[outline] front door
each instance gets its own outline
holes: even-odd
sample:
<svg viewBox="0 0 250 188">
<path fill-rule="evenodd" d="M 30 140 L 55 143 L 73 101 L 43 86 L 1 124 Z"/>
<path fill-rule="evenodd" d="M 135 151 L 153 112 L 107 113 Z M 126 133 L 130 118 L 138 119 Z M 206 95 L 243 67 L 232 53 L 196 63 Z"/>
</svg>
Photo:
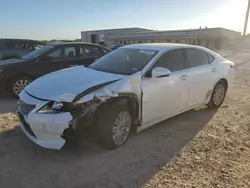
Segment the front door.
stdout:
<svg viewBox="0 0 250 188">
<path fill-rule="evenodd" d="M 184 51 L 180 49 L 167 52 L 161 56 L 157 62 L 153 66 L 142 80 L 142 124 L 144 125 L 149 124 L 154 122 L 158 122 L 186 108 L 188 104 L 189 90 L 189 79 L 186 73 L 186 67 L 184 59 Z M 152 78 L 151 73 L 155 67 L 163 67 L 168 69 L 172 72 L 168 77 L 164 77 Z"/>
</svg>

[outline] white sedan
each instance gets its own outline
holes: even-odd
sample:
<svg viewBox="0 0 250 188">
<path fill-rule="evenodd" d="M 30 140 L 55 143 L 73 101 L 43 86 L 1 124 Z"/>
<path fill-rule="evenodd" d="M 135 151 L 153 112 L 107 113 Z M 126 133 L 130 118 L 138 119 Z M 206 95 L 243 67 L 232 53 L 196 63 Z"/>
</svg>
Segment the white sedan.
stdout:
<svg viewBox="0 0 250 188">
<path fill-rule="evenodd" d="M 82 66 L 65 69 L 48 74 L 34 81 L 21 92 L 17 109 L 20 120 L 20 125 L 24 133 L 35 143 L 45 148 L 58 149 L 62 148 L 66 141 L 76 132 L 84 131 L 88 128 L 93 128 L 96 132 L 96 136 L 101 146 L 107 149 L 112 149 L 124 144 L 128 138 L 131 132 L 138 132 L 159 122 L 203 104 L 211 108 L 216 108 L 220 107 L 224 100 L 226 93 L 232 86 L 234 75 L 234 64 L 212 51 L 203 47 L 178 44 L 169 44 L 140 44 L 124 46 L 106 55 L 95 62 L 87 68 Z"/>
</svg>

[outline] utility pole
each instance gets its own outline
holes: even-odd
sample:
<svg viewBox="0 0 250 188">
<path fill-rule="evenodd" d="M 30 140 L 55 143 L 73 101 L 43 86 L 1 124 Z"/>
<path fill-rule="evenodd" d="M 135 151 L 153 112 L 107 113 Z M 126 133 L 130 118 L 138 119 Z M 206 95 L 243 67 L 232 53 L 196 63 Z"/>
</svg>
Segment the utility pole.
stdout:
<svg viewBox="0 0 250 188">
<path fill-rule="evenodd" d="M 247 35 L 246 34 L 247 27 L 249 14 L 250 4 L 250 0 L 248 0 L 248 4 L 246 12 L 245 21 L 244 25 L 243 36 Z"/>
</svg>

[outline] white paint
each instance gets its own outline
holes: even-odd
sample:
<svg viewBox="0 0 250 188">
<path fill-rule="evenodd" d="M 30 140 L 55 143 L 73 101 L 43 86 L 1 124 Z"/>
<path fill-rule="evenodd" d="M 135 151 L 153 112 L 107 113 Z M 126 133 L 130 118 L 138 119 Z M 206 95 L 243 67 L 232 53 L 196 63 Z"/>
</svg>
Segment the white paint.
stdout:
<svg viewBox="0 0 250 188">
<path fill-rule="evenodd" d="M 189 81 L 180 79 L 182 75 L 184 75 L 186 71 L 179 71 L 171 73 L 169 77 L 155 78 L 143 78 L 142 83 L 143 101 L 142 110 L 143 114 L 142 116 L 143 118 L 142 125 L 161 119 L 173 113 L 177 112 L 186 107 L 187 107 L 189 87 Z"/>
<path fill-rule="evenodd" d="M 73 68 L 65 69 L 54 72 L 41 77 L 34 81 L 25 88 L 26 91 L 32 95 L 38 98 L 51 100 L 65 102 L 71 102 L 76 95 L 94 86 L 107 82 L 120 79 L 125 76 L 120 75 L 107 73 L 98 71 L 91 69 L 86 68 L 82 66 L 78 66 Z"/>
<path fill-rule="evenodd" d="M 24 116 L 25 120 L 30 126 L 36 137 L 33 136 L 28 133 L 24 127 L 22 123 L 20 123 L 20 126 L 27 137 L 37 144 L 43 147 L 53 149 L 59 149 L 65 144 L 65 140 L 61 137 L 63 133 L 63 131 L 69 127 L 69 123 L 72 119 L 72 117 L 70 113 L 49 114 L 40 114 L 36 112 L 42 107 L 48 103 L 48 101 L 42 101 L 34 98 L 29 95 L 24 91 L 19 96 L 22 101 L 28 104 L 35 104 L 36 108 L 31 111 L 27 116 Z M 17 110 L 20 112 L 20 109 Z"/>
<path fill-rule="evenodd" d="M 72 117 L 70 113 L 49 114 L 39 114 L 33 111 L 34 112 L 29 113 L 28 117 L 28 121 L 33 131 L 37 138 L 33 140 L 36 143 L 41 146 L 46 148 L 57 149 L 61 149 L 61 147 L 65 144 L 65 140 L 61 137 L 65 129 L 69 128 L 69 123 L 72 119 Z"/>
</svg>

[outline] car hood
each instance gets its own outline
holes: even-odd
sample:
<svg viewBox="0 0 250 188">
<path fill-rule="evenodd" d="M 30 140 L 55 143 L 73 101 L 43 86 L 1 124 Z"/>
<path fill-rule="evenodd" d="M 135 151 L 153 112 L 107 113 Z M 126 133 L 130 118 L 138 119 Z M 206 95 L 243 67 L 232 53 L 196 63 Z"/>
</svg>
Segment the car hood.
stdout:
<svg viewBox="0 0 250 188">
<path fill-rule="evenodd" d="M 91 88 L 99 86 L 103 86 L 104 88 L 105 83 L 110 83 L 121 79 L 126 76 L 115 74 L 107 73 L 83 67 L 82 66 L 66 69 L 65 69 L 48 74 L 35 80 L 25 88 L 25 91 L 31 95 L 40 99 L 67 102 L 72 102 L 75 98 L 78 95 Z"/>
<path fill-rule="evenodd" d="M 24 60 L 15 58 L 16 59 L 11 59 L 0 61 L 0 66 L 3 66 L 13 64 L 24 62 Z"/>
</svg>

